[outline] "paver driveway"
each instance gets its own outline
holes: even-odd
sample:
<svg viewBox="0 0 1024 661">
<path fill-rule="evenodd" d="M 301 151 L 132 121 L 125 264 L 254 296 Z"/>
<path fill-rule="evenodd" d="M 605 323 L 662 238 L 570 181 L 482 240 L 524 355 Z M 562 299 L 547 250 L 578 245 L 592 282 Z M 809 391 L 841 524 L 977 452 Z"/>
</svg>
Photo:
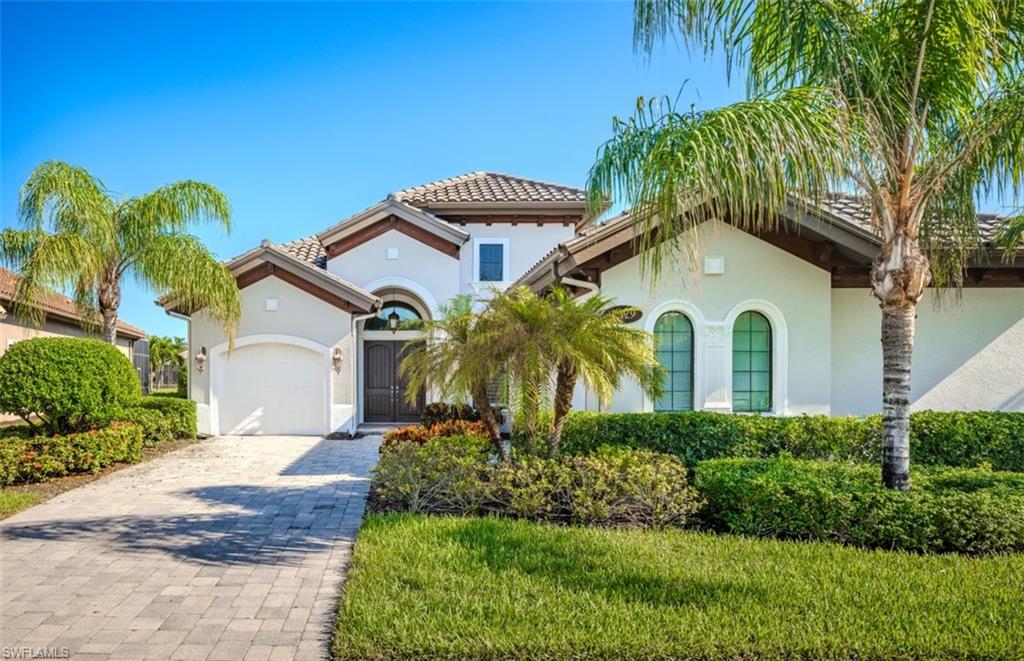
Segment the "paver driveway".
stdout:
<svg viewBox="0 0 1024 661">
<path fill-rule="evenodd" d="M 379 436 L 353 441 L 331 441 L 305 437 L 224 437 L 212 439 L 125 470 L 65 494 L 0 523 L 0 640 L 6 648 L 66 648 L 74 659 L 203 659 L 233 661 L 256 659 L 325 659 L 341 577 L 363 512 L 369 472 L 377 457 Z"/>
</svg>

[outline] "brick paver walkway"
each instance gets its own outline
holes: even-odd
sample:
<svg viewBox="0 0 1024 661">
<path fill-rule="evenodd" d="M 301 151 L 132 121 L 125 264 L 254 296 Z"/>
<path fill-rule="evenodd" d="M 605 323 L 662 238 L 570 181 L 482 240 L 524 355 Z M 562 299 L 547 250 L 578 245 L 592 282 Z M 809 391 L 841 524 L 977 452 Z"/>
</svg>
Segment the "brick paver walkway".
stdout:
<svg viewBox="0 0 1024 661">
<path fill-rule="evenodd" d="M 75 661 L 98 659 L 189 659 L 239 661 L 255 659 L 319 659 L 328 657 L 328 644 L 340 582 L 363 511 L 369 471 L 376 460 L 379 436 L 355 441 L 333 441 L 304 437 L 225 437 L 208 440 L 76 489 L 0 523 L 0 641 L 6 649 L 66 648 Z"/>
</svg>

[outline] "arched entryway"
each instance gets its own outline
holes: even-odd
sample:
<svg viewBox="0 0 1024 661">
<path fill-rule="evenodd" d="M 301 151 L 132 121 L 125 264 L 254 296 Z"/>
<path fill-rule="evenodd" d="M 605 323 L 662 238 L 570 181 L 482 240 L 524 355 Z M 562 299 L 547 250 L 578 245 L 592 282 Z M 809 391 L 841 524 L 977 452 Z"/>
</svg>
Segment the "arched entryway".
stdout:
<svg viewBox="0 0 1024 661">
<path fill-rule="evenodd" d="M 412 404 L 406 399 L 406 383 L 400 372 L 400 365 L 404 356 L 422 337 L 421 322 L 430 318 L 430 308 L 415 292 L 403 287 L 385 286 L 372 292 L 384 302 L 376 315 L 360 323 L 361 371 L 359 389 L 361 421 L 367 423 L 407 423 L 418 422 L 425 402 L 425 393 L 421 390 Z"/>
</svg>

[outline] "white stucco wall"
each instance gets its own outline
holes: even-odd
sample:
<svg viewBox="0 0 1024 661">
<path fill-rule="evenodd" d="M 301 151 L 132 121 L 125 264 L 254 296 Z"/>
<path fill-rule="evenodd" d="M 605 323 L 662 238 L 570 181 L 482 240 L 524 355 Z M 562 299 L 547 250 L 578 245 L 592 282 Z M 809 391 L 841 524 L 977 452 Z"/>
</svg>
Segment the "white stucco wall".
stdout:
<svg viewBox="0 0 1024 661">
<path fill-rule="evenodd" d="M 429 292 L 431 300 L 423 300 L 427 304 L 444 304 L 459 292 L 459 261 L 401 232 L 391 230 L 328 261 L 327 266 L 328 271 L 358 286 L 374 288 L 374 283 L 385 282 L 395 282 L 399 279 L 406 280 Z M 398 249 L 398 259 L 387 259 L 388 249 Z M 386 291 L 378 292 L 387 300 Z"/>
<path fill-rule="evenodd" d="M 474 293 L 485 295 L 491 285 L 503 288 L 515 280 L 555 247 L 558 243 L 566 241 L 574 236 L 576 230 L 572 225 L 564 226 L 560 223 L 549 223 L 538 226 L 534 223 L 521 223 L 514 226 L 509 223 L 497 223 L 489 226 L 485 224 L 470 223 L 460 227 L 472 236 L 463 247 L 460 258 L 459 285 L 459 293 Z M 478 274 L 474 273 L 475 238 L 505 238 L 509 240 L 508 272 L 504 283 L 477 283 Z"/>
<path fill-rule="evenodd" d="M 1024 288 L 969 288 L 963 290 L 961 299 L 951 292 L 936 305 L 935 292 L 929 290 L 919 306 L 912 369 L 912 407 L 916 410 L 991 410 L 1024 411 Z M 868 290 L 838 289 L 832 291 L 833 414 L 870 414 L 880 411 L 882 359 L 880 337 L 881 311 Z"/>
<path fill-rule="evenodd" d="M 352 346 L 350 314 L 319 299 L 275 277 L 268 277 L 241 290 L 242 314 L 235 341 L 252 336 L 283 336 L 300 338 L 323 346 L 330 350 L 338 346 L 342 352 L 342 370 L 338 373 L 331 372 L 331 428 L 338 429 L 347 427 L 354 413 L 352 359 L 356 349 Z M 215 348 L 228 340 L 220 326 L 203 311 L 193 315 L 190 327 L 190 346 L 189 377 L 190 397 L 198 403 L 201 433 L 210 433 L 210 368 L 200 374 L 197 370 L 194 355 L 204 346 L 211 354 Z M 267 298 L 276 298 L 279 305 L 277 311 L 266 311 Z M 212 359 L 206 363 L 212 368 Z M 226 359 L 230 361 L 230 354 L 225 354 Z"/>
<path fill-rule="evenodd" d="M 652 289 L 650 278 L 641 278 L 640 259 L 633 258 L 602 273 L 602 293 L 615 299 L 616 303 L 637 306 L 645 313 L 636 326 L 650 329 L 659 315 L 673 307 L 687 313 L 695 327 L 694 408 L 726 410 L 731 404 L 731 321 L 742 308 L 761 309 L 773 321 L 776 360 L 774 398 L 776 414 L 829 413 L 832 382 L 830 371 L 831 353 L 830 319 L 831 293 L 829 273 L 739 230 L 714 221 L 698 229 L 699 265 L 705 256 L 722 256 L 725 260 L 725 274 L 695 276 L 685 267 L 666 266 Z M 635 383 L 629 383 L 613 399 L 610 411 L 649 411 L 651 406 Z M 587 398 L 587 408 L 596 409 L 598 404 L 593 396 Z M 679 302 L 678 306 L 664 306 L 669 301 Z"/>
</svg>

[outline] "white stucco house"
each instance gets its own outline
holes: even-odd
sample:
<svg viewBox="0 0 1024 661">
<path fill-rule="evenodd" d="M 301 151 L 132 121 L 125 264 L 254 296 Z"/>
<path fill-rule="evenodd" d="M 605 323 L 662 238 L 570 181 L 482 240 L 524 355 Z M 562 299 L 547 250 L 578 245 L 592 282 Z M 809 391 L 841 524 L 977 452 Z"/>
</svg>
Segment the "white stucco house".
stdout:
<svg viewBox="0 0 1024 661">
<path fill-rule="evenodd" d="M 643 278 L 629 217 L 623 214 L 598 225 L 586 225 L 585 195 L 581 189 L 503 174 L 477 172 L 400 191 L 314 236 L 279 245 L 266 242 L 228 262 L 241 290 L 243 312 L 232 352 L 220 327 L 201 310 L 190 313 L 190 395 L 199 406 L 201 431 L 212 434 L 318 434 L 355 431 L 360 424 L 416 421 L 423 403 L 406 405 L 397 369 L 403 344 L 418 337 L 416 331 L 389 330 L 388 316 L 431 318 L 441 305 L 460 292 L 484 297 L 491 288 L 522 284 L 541 290 L 559 281 L 584 295 L 597 290 L 643 312 L 633 323 L 656 333 L 660 360 L 670 372 L 666 396 L 656 402 L 647 400 L 636 387 L 626 386 L 612 399 L 611 411 L 680 410 L 750 411 L 781 415 L 808 413 L 865 414 L 877 412 L 881 399 L 880 312 L 867 287 L 868 268 L 879 246 L 862 207 L 855 198 L 837 196 L 823 205 L 792 204 L 774 232 L 753 235 L 714 220 L 699 228 L 697 268 L 664 269 L 656 282 Z M 970 268 L 963 293 L 920 305 L 913 380 L 914 408 L 1024 410 L 1024 258 L 1012 263 L 981 259 Z M 596 398 L 579 389 L 576 407 L 597 410 Z M 995 217 L 984 214 L 978 218 L 983 234 L 990 231 Z"/>
</svg>

